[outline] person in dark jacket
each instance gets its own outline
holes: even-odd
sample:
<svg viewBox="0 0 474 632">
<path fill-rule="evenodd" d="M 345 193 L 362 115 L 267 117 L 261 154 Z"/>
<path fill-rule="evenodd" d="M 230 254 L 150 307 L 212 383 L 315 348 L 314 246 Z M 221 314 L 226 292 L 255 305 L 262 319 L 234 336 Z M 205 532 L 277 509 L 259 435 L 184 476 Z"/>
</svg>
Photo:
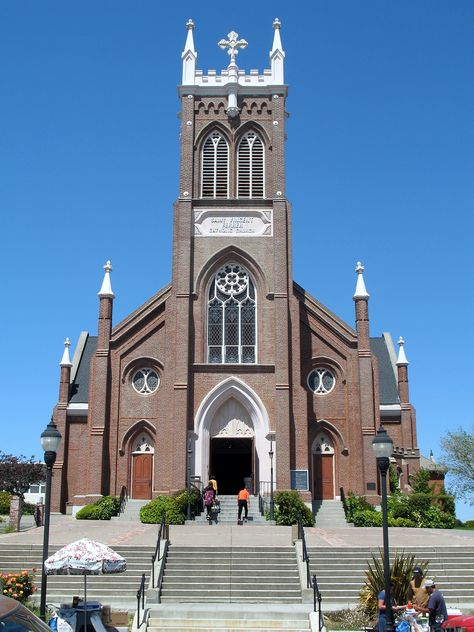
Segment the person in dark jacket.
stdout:
<svg viewBox="0 0 474 632">
<path fill-rule="evenodd" d="M 429 614 L 429 620 L 430 632 L 441 632 L 442 628 L 442 623 L 448 618 L 447 609 L 444 597 L 441 592 L 437 589 L 434 581 L 430 579 L 425 579 L 424 586 L 429 596 L 427 607 L 416 607 L 417 612 L 424 612 Z"/>
</svg>

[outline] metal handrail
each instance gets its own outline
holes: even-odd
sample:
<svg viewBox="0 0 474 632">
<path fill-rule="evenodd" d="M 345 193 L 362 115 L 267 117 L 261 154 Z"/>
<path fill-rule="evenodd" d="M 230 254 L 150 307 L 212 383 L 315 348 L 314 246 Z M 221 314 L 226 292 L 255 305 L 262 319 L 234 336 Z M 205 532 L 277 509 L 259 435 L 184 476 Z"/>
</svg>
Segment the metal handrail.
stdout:
<svg viewBox="0 0 474 632">
<path fill-rule="evenodd" d="M 119 508 L 118 513 L 119 515 L 123 513 L 128 500 L 128 493 L 127 488 L 124 484 L 121 489 L 121 490 L 119 498 Z"/>
<path fill-rule="evenodd" d="M 319 629 L 322 629 L 324 622 L 323 616 L 321 608 L 322 596 L 317 581 L 316 574 L 311 575 L 310 566 L 310 562 L 308 554 L 304 528 L 301 518 L 299 518 L 297 523 L 298 531 L 298 539 L 300 539 L 302 543 L 302 561 L 306 563 L 306 570 L 307 588 L 313 588 L 313 604 L 314 612 L 319 612 Z"/>
<path fill-rule="evenodd" d="M 141 579 L 139 590 L 137 592 L 137 629 L 139 629 L 141 625 L 145 622 L 145 581 L 146 583 L 145 573 L 143 573 Z M 143 619 L 141 622 L 140 615 L 140 610 L 144 611 L 143 612 Z"/>
<path fill-rule="evenodd" d="M 158 558 L 158 560 L 162 559 L 159 557 L 160 551 L 161 540 L 163 536 L 165 529 L 165 523 L 166 515 L 165 511 L 163 511 L 159 529 L 154 553 L 151 559 L 151 564 L 152 588 L 157 587 L 155 583 L 155 563 Z"/>
</svg>

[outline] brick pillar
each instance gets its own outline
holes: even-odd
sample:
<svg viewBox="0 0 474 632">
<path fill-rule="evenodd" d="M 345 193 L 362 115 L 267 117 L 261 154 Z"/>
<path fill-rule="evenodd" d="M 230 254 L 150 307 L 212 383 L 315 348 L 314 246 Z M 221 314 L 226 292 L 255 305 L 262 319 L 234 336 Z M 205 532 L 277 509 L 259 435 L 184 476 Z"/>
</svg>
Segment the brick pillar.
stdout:
<svg viewBox="0 0 474 632">
<path fill-rule="evenodd" d="M 56 460 L 53 468 L 51 494 L 51 512 L 65 512 L 67 480 L 67 464 L 64 457 L 67 453 L 68 440 L 67 413 L 72 364 L 69 355 L 69 349 L 70 343 L 69 338 L 66 338 L 64 352 L 60 364 L 60 380 L 59 387 L 58 402 L 53 412 L 53 420 L 61 434 L 62 438 L 58 448 Z"/>
</svg>

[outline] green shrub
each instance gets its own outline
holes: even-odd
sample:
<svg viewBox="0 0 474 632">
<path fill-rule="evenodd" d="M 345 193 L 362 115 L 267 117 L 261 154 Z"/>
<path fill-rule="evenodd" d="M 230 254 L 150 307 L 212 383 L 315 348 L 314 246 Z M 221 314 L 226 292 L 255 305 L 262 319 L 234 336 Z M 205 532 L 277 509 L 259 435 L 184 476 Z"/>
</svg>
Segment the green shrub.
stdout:
<svg viewBox="0 0 474 632">
<path fill-rule="evenodd" d="M 188 494 L 186 489 L 183 489 L 174 494 L 174 498 L 178 506 L 183 513 L 187 512 L 188 498 Z M 201 497 L 201 494 L 198 488 L 192 485 L 190 489 L 190 493 L 189 495 L 191 507 L 194 508 L 197 506 Z"/>
<path fill-rule="evenodd" d="M 112 516 L 117 515 L 120 507 L 120 501 L 119 497 L 113 496 L 105 496 L 94 503 L 87 505 L 77 512 L 76 519 L 81 520 L 110 520 Z"/>
<path fill-rule="evenodd" d="M 7 492 L 2 491 L 1 493 L 0 491 L 0 514 L 9 514 L 10 508 L 10 494 Z"/>
<path fill-rule="evenodd" d="M 468 529 L 474 529 L 474 520 L 468 520 L 463 523 L 463 526 Z"/>
<path fill-rule="evenodd" d="M 414 521 L 408 518 L 402 517 L 392 518 L 394 517 L 389 516 L 388 519 L 388 526 L 393 527 L 414 527 L 416 526 Z"/>
<path fill-rule="evenodd" d="M 351 515 L 363 511 L 371 512 L 375 513 L 376 511 L 374 506 L 372 505 L 362 496 L 355 495 L 353 492 L 349 492 L 346 501 L 349 510 L 348 521 L 351 522 Z"/>
<path fill-rule="evenodd" d="M 427 512 L 432 505 L 433 501 L 433 497 L 432 494 L 420 493 L 413 493 L 407 496 L 406 496 L 408 504 L 409 510 L 409 514 L 413 515 L 416 514 L 423 514 Z"/>
<path fill-rule="evenodd" d="M 440 493 L 435 496 L 435 501 L 438 506 L 442 512 L 455 516 L 455 500 L 453 496 L 449 494 L 444 493 Z"/>
<path fill-rule="evenodd" d="M 274 512 L 276 524 L 281 525 L 290 526 L 297 523 L 300 518 L 304 526 L 314 526 L 314 518 L 311 510 L 305 504 L 296 490 L 286 491 L 277 492 L 274 497 Z"/>
<path fill-rule="evenodd" d="M 382 513 L 374 510 L 359 510 L 354 512 L 352 517 L 353 519 L 354 526 L 359 527 L 373 527 L 382 525 Z"/>
<path fill-rule="evenodd" d="M 184 524 L 185 520 L 184 510 L 182 508 L 182 494 L 179 494 L 178 497 L 167 496 L 163 495 L 159 496 L 140 509 L 140 519 L 142 523 L 157 524 L 161 522 L 163 512 L 165 512 L 165 519 L 167 524 L 179 525 Z"/>
<path fill-rule="evenodd" d="M 410 518 L 410 513 L 409 496 L 401 494 L 396 494 L 388 497 L 387 502 L 387 509 L 388 513 L 393 519 L 404 518 Z"/>
<path fill-rule="evenodd" d="M 432 489 L 429 483 L 431 476 L 430 472 L 427 470 L 419 470 L 413 474 L 409 478 L 409 482 L 412 488 L 413 493 L 419 493 L 430 494 L 432 493 Z"/>
<path fill-rule="evenodd" d="M 389 479 L 389 489 L 391 494 L 396 494 L 400 493 L 400 490 L 398 484 L 398 478 L 397 473 L 394 466 L 390 462 L 389 467 L 388 475 Z"/>
</svg>

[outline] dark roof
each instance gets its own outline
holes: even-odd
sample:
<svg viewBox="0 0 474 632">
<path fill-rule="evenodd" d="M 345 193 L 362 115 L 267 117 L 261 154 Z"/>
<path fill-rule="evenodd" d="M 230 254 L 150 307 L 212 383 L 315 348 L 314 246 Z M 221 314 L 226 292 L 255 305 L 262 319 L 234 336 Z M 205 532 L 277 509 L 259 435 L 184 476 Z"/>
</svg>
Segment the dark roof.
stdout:
<svg viewBox="0 0 474 632">
<path fill-rule="evenodd" d="M 80 359 L 74 381 L 71 385 L 69 403 L 88 403 L 90 366 L 92 357 L 95 351 L 97 344 L 97 336 L 88 336 L 87 340 Z"/>
<path fill-rule="evenodd" d="M 379 389 L 380 405 L 399 404 L 398 387 L 393 366 L 385 337 L 370 337 L 371 350 L 377 358 L 379 373 Z"/>
</svg>

